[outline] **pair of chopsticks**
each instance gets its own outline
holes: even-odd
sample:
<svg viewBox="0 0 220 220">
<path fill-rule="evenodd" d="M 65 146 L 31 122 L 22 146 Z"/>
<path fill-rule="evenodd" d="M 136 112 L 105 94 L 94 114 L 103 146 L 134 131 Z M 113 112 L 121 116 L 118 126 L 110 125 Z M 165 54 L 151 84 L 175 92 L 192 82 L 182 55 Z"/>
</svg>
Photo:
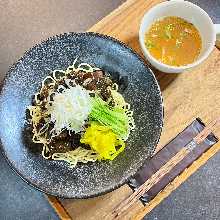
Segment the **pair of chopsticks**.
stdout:
<svg viewBox="0 0 220 220">
<path fill-rule="evenodd" d="M 151 187 L 157 183 L 167 174 L 187 155 L 198 145 L 203 142 L 208 135 L 218 126 L 220 126 L 220 118 L 218 118 L 210 123 L 195 137 L 184 147 L 174 156 L 164 165 L 154 174 L 144 183 L 132 194 L 118 205 L 115 207 L 113 211 L 106 216 L 106 219 L 117 219 L 123 216 L 123 214 L 127 213 L 131 208 L 145 193 L 151 189 Z"/>
</svg>

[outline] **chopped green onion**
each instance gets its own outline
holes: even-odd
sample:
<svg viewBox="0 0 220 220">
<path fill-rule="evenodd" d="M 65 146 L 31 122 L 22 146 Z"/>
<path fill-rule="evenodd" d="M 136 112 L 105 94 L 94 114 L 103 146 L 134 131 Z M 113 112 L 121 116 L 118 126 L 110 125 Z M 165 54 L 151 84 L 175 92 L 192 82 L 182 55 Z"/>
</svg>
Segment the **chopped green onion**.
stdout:
<svg viewBox="0 0 220 220">
<path fill-rule="evenodd" d="M 147 39 L 146 44 L 147 49 L 150 49 L 155 47 L 155 45 L 152 41 L 148 40 Z"/>
<path fill-rule="evenodd" d="M 178 39 L 176 39 L 176 46 L 178 49 L 181 45 L 182 43 L 183 42 Z"/>
<path fill-rule="evenodd" d="M 172 36 L 170 31 L 169 30 L 165 30 L 165 38 L 170 39 L 172 39 Z"/>
<path fill-rule="evenodd" d="M 171 39 L 172 38 L 171 31 L 172 31 L 174 27 L 173 28 L 173 24 L 169 24 L 165 26 L 165 36 L 167 39 Z"/>
</svg>

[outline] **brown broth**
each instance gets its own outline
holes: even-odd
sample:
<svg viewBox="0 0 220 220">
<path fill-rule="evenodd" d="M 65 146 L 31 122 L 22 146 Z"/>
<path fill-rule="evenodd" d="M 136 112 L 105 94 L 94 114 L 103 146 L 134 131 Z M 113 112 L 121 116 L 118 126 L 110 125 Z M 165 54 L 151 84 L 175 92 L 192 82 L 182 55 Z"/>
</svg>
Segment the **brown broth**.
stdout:
<svg viewBox="0 0 220 220">
<path fill-rule="evenodd" d="M 145 44 L 148 50 L 152 56 L 161 62 L 168 65 L 176 66 L 180 66 L 189 64 L 194 62 L 198 57 L 200 53 L 201 49 L 202 42 L 200 34 L 196 27 L 192 24 L 183 19 L 178 17 L 170 16 L 156 21 L 145 34 Z"/>
</svg>

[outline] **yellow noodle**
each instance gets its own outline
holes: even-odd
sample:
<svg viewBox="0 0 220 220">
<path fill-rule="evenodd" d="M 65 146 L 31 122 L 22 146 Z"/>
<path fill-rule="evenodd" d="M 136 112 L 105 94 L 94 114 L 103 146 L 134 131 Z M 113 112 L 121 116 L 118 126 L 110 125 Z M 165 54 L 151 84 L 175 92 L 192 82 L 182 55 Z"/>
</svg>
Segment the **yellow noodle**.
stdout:
<svg viewBox="0 0 220 220">
<path fill-rule="evenodd" d="M 48 140 L 45 133 L 47 132 L 49 125 L 50 118 L 47 112 L 42 112 L 41 108 L 40 106 L 42 102 L 39 98 L 39 93 L 36 93 L 34 99 L 37 106 L 29 106 L 28 108 L 30 112 L 33 129 L 33 137 L 32 139 L 34 143 L 39 143 L 43 144 L 42 152 L 42 156 L 46 159 L 60 160 L 65 161 L 71 166 L 69 167 L 75 167 L 78 162 L 86 163 L 89 162 L 93 162 L 97 160 L 99 155 L 95 151 L 86 149 L 79 147 L 75 150 L 64 153 L 55 153 L 51 154 L 48 145 L 52 141 L 50 140 L 58 134 L 53 130 L 51 132 L 51 138 Z M 86 63 L 82 63 L 76 66 L 77 59 L 75 59 L 72 65 L 68 67 L 65 71 L 61 70 L 55 70 L 52 72 L 52 76 L 47 76 L 42 82 L 42 86 L 39 92 L 41 92 L 44 86 L 54 86 L 58 80 L 64 79 L 69 88 L 70 86 L 70 81 L 74 80 L 66 79 L 66 75 L 70 74 L 75 74 L 80 71 L 89 72 L 93 72 L 100 69 L 92 66 Z M 115 82 L 110 90 L 112 91 L 112 95 L 114 103 L 119 107 L 124 109 L 128 117 L 130 130 L 134 129 L 135 126 L 133 117 L 133 111 L 130 110 L 130 104 L 126 103 L 123 97 L 118 91 L 118 86 Z M 42 118 L 46 123 L 38 132 L 37 126 Z M 51 103 L 49 96 L 56 93 L 49 91 L 49 95 L 46 101 L 47 101 L 46 108 L 50 108 L 49 107 Z M 56 75 L 63 72 L 64 76 L 60 77 Z M 62 89 L 66 89 L 61 87 L 60 87 Z"/>
<path fill-rule="evenodd" d="M 34 143 L 39 143 L 43 144 L 42 152 L 42 156 L 46 159 L 53 158 L 51 159 L 57 160 L 61 160 L 65 161 L 69 163 L 71 167 L 75 167 L 78 162 L 86 163 L 91 161 L 92 162 L 96 161 L 98 157 L 97 153 L 93 150 L 89 150 L 79 147 L 75 150 L 64 153 L 53 153 L 51 156 L 48 146 L 51 140 L 47 140 L 44 134 L 47 130 L 48 124 L 44 125 L 40 130 L 41 131 L 37 131 L 37 127 L 39 123 L 42 118 L 45 120 L 45 114 L 42 114 L 40 106 L 29 106 L 28 108 L 31 116 L 31 120 L 33 128 L 32 133 L 33 131 L 33 137 L 32 139 Z M 76 68 L 76 65 L 77 59 L 75 59 L 72 65 L 67 68 L 66 71 L 60 70 L 55 70 L 52 72 L 52 76 L 47 76 L 42 82 L 42 86 L 40 90 L 41 92 L 43 88 L 43 87 L 47 85 L 55 85 L 56 81 L 61 80 L 59 79 L 65 78 L 66 75 L 72 72 L 76 73 L 82 70 L 82 71 L 87 72 L 93 72 L 101 69 L 93 67 L 87 63 L 83 63 L 79 64 Z M 36 105 L 41 105 L 42 101 L 38 99 L 39 93 L 36 93 L 34 99 L 36 103 Z M 56 74 L 59 72 L 60 73 L 64 73 L 64 77 L 58 78 Z M 48 80 L 52 81 L 50 83 L 46 83 L 47 79 Z M 56 133 L 51 136 L 52 139 L 56 135 Z M 47 99 L 48 103 L 49 105 L 49 99 L 48 101 Z M 53 93 L 51 93 L 48 97 L 52 94 Z M 67 83 L 69 86 L 68 82 Z"/>
</svg>

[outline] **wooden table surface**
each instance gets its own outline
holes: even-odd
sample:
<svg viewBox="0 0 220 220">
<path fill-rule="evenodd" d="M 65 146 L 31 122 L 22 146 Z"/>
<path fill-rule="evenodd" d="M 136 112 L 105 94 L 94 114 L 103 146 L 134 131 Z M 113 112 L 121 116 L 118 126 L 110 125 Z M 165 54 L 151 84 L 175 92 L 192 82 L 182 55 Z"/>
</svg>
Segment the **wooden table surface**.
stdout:
<svg viewBox="0 0 220 220">
<path fill-rule="evenodd" d="M 157 147 L 157 151 L 163 147 L 169 140 L 175 136 L 197 117 L 200 117 L 204 122 L 208 122 L 220 116 L 220 108 L 219 104 L 220 96 L 220 51 L 215 48 L 207 60 L 199 66 L 189 71 L 179 74 L 167 74 L 159 72 L 155 70 L 155 74 L 161 88 L 164 101 L 164 107 L 165 111 L 164 118 L 164 126 L 160 141 Z M 143 56 L 141 52 L 138 40 L 138 30 L 141 19 L 146 11 L 153 6 L 161 2 L 160 0 L 129 0 L 98 23 L 88 30 L 109 35 L 122 41 L 127 44 L 141 55 Z M 131 190 L 126 184 L 120 188 L 103 196 L 91 199 L 83 200 L 60 200 L 62 204 L 69 214 L 74 219 L 101 219 L 105 212 L 112 208 L 115 203 L 131 193 Z M 135 206 L 133 212 L 136 213 L 138 209 L 143 209 L 141 202 Z M 216 131 L 216 135 L 220 137 L 220 131 Z M 130 219 L 130 214 L 123 219 Z M 218 149 L 210 153 L 212 154 L 216 153 Z"/>
</svg>

